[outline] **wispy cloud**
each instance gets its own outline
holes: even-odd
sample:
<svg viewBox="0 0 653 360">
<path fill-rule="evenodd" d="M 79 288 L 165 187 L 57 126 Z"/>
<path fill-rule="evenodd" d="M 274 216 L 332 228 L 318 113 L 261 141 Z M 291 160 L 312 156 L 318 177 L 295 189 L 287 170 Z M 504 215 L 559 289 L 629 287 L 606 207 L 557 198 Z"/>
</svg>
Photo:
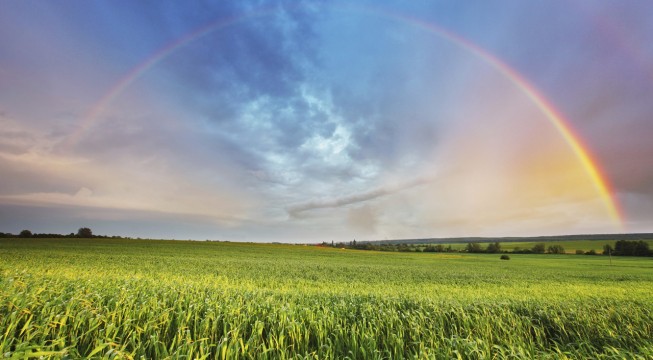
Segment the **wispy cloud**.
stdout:
<svg viewBox="0 0 653 360">
<path fill-rule="evenodd" d="M 300 217 L 302 213 L 318 209 L 333 208 L 337 208 L 359 203 L 362 203 L 382 197 L 387 196 L 409 189 L 433 182 L 437 179 L 430 177 L 423 177 L 404 182 L 378 187 L 371 190 L 347 195 L 338 197 L 325 198 L 317 199 L 295 204 L 286 208 L 286 210 L 291 217 Z"/>
</svg>

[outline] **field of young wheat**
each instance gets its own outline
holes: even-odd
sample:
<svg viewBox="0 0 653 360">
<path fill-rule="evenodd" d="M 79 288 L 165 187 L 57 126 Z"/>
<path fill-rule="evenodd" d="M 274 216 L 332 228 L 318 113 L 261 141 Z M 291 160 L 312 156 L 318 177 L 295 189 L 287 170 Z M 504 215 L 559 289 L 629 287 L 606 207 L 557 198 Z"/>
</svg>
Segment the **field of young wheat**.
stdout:
<svg viewBox="0 0 653 360">
<path fill-rule="evenodd" d="M 0 244 L 0 357 L 10 358 L 217 359 L 350 359 L 453 358 L 469 359 L 540 358 L 636 358 L 653 358 L 653 259 L 647 258 L 613 258 L 564 255 L 512 255 L 509 261 L 500 260 L 498 255 L 474 254 L 389 253 L 287 245 L 103 239 L 1 239 Z"/>
</svg>

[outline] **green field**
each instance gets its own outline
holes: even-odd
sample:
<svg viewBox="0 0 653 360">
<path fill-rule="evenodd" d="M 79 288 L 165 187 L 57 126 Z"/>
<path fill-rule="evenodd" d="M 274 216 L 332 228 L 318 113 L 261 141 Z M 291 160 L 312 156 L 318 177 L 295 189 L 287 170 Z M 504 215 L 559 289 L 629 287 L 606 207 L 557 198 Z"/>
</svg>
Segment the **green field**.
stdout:
<svg viewBox="0 0 653 360">
<path fill-rule="evenodd" d="M 0 356 L 11 358 L 166 358 L 369 359 L 432 358 L 491 359 L 496 358 L 651 359 L 653 350 L 653 258 L 612 257 L 612 266 L 605 256 L 535 255 L 512 255 L 509 261 L 499 260 L 499 255 L 475 254 L 396 253 L 285 245 L 104 239 L 0 239 Z"/>
</svg>

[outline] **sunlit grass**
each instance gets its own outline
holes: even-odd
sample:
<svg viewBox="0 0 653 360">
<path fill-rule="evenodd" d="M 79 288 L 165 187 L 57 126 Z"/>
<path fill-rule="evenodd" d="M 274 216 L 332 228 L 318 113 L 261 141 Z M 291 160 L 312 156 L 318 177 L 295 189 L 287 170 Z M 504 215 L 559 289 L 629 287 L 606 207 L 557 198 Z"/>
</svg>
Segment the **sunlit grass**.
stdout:
<svg viewBox="0 0 653 360">
<path fill-rule="evenodd" d="M 511 255 L 511 261 L 500 261 L 498 255 L 387 253 L 284 245 L 62 239 L 38 240 L 0 240 L 0 354 L 10 357 L 183 358 L 393 358 L 650 358 L 653 354 L 653 259 L 614 258 L 611 266 L 605 257 L 533 255 Z"/>
</svg>

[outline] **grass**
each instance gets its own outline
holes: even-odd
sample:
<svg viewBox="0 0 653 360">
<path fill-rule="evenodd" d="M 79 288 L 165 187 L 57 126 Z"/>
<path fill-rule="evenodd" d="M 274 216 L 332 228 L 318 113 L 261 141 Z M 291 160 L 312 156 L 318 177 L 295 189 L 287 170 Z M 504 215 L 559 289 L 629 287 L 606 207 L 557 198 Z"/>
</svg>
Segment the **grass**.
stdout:
<svg viewBox="0 0 653 360">
<path fill-rule="evenodd" d="M 653 259 L 612 257 L 612 267 L 604 256 L 511 255 L 510 261 L 499 261 L 499 255 L 473 254 L 393 253 L 285 245 L 102 239 L 4 239 L 0 241 L 0 354 L 6 357 L 99 358 L 237 358 L 274 359 L 283 358 L 340 359 L 460 358 L 471 359 L 512 358 L 652 358 L 653 350 Z"/>
</svg>

